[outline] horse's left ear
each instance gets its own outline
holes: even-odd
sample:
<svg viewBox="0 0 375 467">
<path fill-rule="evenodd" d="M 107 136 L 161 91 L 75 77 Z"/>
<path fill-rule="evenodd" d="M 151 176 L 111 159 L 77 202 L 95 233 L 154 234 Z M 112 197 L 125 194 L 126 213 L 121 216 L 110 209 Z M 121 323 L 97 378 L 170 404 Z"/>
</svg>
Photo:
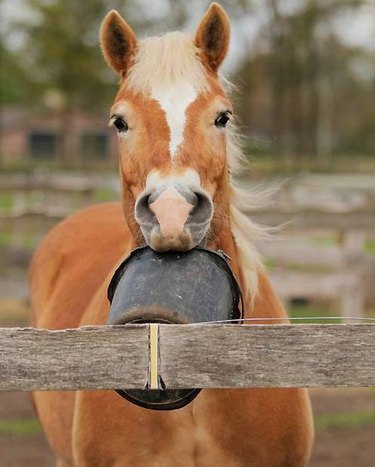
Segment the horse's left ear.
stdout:
<svg viewBox="0 0 375 467">
<path fill-rule="evenodd" d="M 230 25 L 228 17 L 223 8 L 215 2 L 210 5 L 210 6 L 201 21 L 198 27 L 195 38 L 195 44 L 202 52 L 202 58 L 204 62 L 210 69 L 216 73 L 226 55 L 228 48 L 230 36 Z"/>
</svg>

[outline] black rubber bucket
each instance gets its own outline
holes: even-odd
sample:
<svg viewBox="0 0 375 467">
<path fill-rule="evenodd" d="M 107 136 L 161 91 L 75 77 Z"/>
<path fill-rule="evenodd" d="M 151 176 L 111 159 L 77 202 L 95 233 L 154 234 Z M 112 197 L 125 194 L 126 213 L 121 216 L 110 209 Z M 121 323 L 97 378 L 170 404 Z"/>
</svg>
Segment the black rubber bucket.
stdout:
<svg viewBox="0 0 375 467">
<path fill-rule="evenodd" d="M 117 269 L 108 287 L 108 296 L 111 306 L 107 323 L 114 325 L 134 323 L 157 323 L 182 324 L 230 320 L 235 324 L 242 316 L 240 309 L 241 299 L 239 287 L 224 254 L 199 247 L 187 252 L 170 252 L 158 253 L 147 247 L 135 249 Z M 152 389 L 136 390 L 118 389 L 117 392 L 126 399 L 142 407 L 158 410 L 169 410 L 183 407 L 196 397 L 201 389 L 186 389 L 172 390 L 163 388 L 159 390 Z"/>
</svg>

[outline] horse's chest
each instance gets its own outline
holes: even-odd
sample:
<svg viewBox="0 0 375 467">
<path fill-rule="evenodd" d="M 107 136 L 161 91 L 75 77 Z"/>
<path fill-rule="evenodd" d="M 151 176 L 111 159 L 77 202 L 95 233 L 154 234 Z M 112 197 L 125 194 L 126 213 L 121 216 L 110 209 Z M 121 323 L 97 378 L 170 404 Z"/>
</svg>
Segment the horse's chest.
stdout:
<svg viewBox="0 0 375 467">
<path fill-rule="evenodd" d="M 223 437 L 229 427 L 225 430 L 215 424 L 215 417 L 209 412 L 205 415 L 200 409 L 198 414 L 194 403 L 183 409 L 169 412 L 158 412 L 141 409 L 126 402 L 116 394 L 98 391 L 91 393 L 81 393 L 77 407 L 78 410 L 73 438 L 75 463 L 81 467 L 91 466 L 102 467 L 149 467 L 209 467 L 215 465 L 236 466 L 245 465 L 235 461 L 235 446 L 231 446 Z"/>
<path fill-rule="evenodd" d="M 92 465 L 103 467 L 206 467 L 218 466 L 235 467 L 244 467 L 249 464 L 242 463 L 237 459 L 235 451 L 221 445 L 218 439 L 214 439 L 201 428 L 192 426 L 182 429 L 176 427 L 174 433 L 168 432 L 164 433 L 154 425 L 154 430 L 159 432 L 157 436 L 146 433 L 136 442 L 127 443 L 122 440 L 122 447 L 116 450 L 116 454 L 108 452 L 107 447 L 95 455 L 95 449 L 101 447 L 97 445 L 91 450 L 91 458 L 87 463 L 87 467 Z"/>
<path fill-rule="evenodd" d="M 142 409 L 124 400 L 115 393 L 108 391 L 80 392 L 76 404 L 76 409 L 73 438 L 75 467 L 209 467 L 213 466 L 238 467 L 261 467 L 304 466 L 310 441 L 301 415 L 303 408 L 295 401 L 295 407 L 288 403 L 288 418 L 279 399 L 279 410 L 264 410 L 270 403 L 266 397 L 274 394 L 269 391 L 258 391 L 249 393 L 245 390 L 205 390 L 187 407 L 175 411 L 161 412 Z M 288 390 L 279 394 L 288 402 Z"/>
</svg>

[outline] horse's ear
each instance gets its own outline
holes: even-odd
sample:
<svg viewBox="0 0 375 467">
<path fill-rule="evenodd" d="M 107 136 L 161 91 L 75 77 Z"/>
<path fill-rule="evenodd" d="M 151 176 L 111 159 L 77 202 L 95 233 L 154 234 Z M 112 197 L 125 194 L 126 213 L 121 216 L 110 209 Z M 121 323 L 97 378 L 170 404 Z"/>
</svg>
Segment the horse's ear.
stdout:
<svg viewBox="0 0 375 467">
<path fill-rule="evenodd" d="M 115 71 L 123 76 L 125 75 L 130 65 L 131 59 L 135 52 L 137 45 L 137 40 L 134 33 L 130 27 L 116 10 L 111 10 L 103 20 L 100 31 L 100 42 L 104 57 L 107 62 Z"/>
<path fill-rule="evenodd" d="M 230 25 L 228 17 L 223 8 L 215 2 L 210 5 L 210 6 L 201 21 L 198 27 L 195 38 L 195 44 L 202 52 L 202 57 L 204 62 L 212 71 L 216 72 L 224 59 L 226 55 L 228 48 L 230 36 Z"/>
</svg>

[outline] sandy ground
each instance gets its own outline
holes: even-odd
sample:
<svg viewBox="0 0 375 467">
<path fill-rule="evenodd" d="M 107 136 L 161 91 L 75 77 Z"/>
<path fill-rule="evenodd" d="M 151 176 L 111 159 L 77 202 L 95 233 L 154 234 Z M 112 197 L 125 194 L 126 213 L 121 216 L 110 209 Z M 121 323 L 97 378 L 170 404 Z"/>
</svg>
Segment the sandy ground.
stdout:
<svg viewBox="0 0 375 467">
<path fill-rule="evenodd" d="M 368 467 L 375 466 L 375 424 L 353 428 L 328 428 L 320 429 L 317 433 L 315 445 L 310 467 Z M 53 455 L 42 433 L 38 433 L 13 435 L 0 433 L 0 467 L 54 467 Z M 325 389 L 312 391 L 312 396 L 314 411 L 316 415 L 328 413 L 332 414 L 365 411 L 375 411 L 375 390 L 358 390 Z M 35 418 L 29 394 L 25 393 L 0 393 L 0 420 L 18 420 Z"/>
<path fill-rule="evenodd" d="M 42 432 L 29 434 L 5 434 L 0 431 L 0 467 L 49 467 L 54 466 L 54 458 L 51 450 Z M 29 420 L 36 417 L 31 402 L 30 394 L 21 392 L 6 392 L 0 394 L 0 421 L 19 420 Z"/>
</svg>

